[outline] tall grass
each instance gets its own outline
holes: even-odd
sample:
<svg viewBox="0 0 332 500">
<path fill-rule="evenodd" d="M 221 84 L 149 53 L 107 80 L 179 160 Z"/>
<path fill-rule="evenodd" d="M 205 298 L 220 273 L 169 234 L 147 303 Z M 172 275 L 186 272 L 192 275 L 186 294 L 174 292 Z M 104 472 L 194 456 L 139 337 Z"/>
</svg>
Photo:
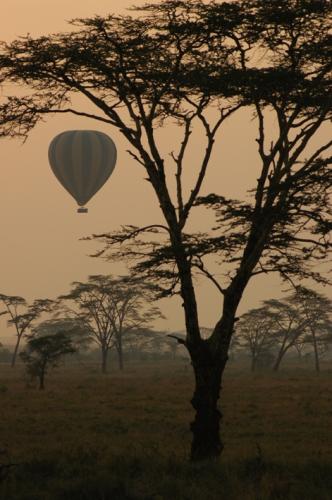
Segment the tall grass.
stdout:
<svg viewBox="0 0 332 500">
<path fill-rule="evenodd" d="M 193 416 L 189 401 L 193 387 L 192 374 L 178 363 L 143 368 L 132 366 L 122 374 L 115 371 L 106 376 L 99 375 L 93 368 L 65 368 L 49 377 L 45 392 L 26 387 L 23 373 L 0 365 L 0 383 L 8 389 L 0 393 L 0 449 L 6 449 L 12 462 L 18 464 L 10 469 L 0 483 L 0 500 L 120 500 L 125 499 L 170 500 L 233 500 L 304 499 L 330 500 L 332 496 L 332 394 L 331 373 L 315 377 L 308 373 L 294 373 L 254 375 L 232 369 L 227 373 L 222 393 L 223 435 L 226 446 L 221 460 L 211 464 L 189 464 L 187 459 L 190 443 L 189 423 Z"/>
</svg>

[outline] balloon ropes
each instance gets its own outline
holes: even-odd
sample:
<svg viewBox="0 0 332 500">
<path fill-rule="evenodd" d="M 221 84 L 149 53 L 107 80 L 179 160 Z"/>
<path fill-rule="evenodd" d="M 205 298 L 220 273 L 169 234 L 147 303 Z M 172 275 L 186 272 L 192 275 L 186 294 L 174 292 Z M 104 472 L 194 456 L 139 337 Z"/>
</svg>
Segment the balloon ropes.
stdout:
<svg viewBox="0 0 332 500">
<path fill-rule="evenodd" d="M 72 130 L 63 132 L 58 135 L 51 141 L 48 153 L 49 161 L 52 170 L 54 174 L 63 187 L 73 196 L 79 206 L 77 212 L 85 214 L 88 210 L 84 206 L 97 192 L 104 184 L 113 172 L 116 161 L 117 154 L 115 145 L 111 138 L 102 132 L 91 130 Z"/>
</svg>

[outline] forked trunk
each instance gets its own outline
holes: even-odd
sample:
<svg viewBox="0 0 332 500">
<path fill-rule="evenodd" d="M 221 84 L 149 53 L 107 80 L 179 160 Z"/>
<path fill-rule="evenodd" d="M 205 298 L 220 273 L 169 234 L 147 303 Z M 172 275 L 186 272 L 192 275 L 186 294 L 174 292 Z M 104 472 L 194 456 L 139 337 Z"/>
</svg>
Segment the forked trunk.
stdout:
<svg viewBox="0 0 332 500">
<path fill-rule="evenodd" d="M 192 360 L 195 377 L 195 390 L 191 403 L 196 412 L 195 419 L 191 425 L 192 436 L 191 457 L 191 461 L 200 461 L 219 457 L 223 449 L 223 445 L 220 435 L 220 423 L 222 415 L 218 407 L 218 403 L 221 386 L 221 379 L 225 364 L 215 355 L 213 356 L 209 351 L 208 344 L 202 343 L 201 347 L 195 355 L 192 354 Z"/>
</svg>

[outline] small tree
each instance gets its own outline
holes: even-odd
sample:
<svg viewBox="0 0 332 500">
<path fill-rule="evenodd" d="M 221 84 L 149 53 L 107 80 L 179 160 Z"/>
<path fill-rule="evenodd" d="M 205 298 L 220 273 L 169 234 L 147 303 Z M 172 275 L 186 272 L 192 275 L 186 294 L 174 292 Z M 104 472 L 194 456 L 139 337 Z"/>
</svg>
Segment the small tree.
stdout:
<svg viewBox="0 0 332 500">
<path fill-rule="evenodd" d="M 271 354 L 271 349 L 276 346 L 275 327 L 275 316 L 269 312 L 265 306 L 260 308 L 253 309 L 242 315 L 236 327 L 235 336 L 238 340 L 240 346 L 248 350 L 251 356 L 251 371 L 255 371 L 258 366 L 264 364 L 264 359 Z"/>
<path fill-rule="evenodd" d="M 16 362 L 17 355 L 22 337 L 27 333 L 28 329 L 32 327 L 34 321 L 39 318 L 43 312 L 50 312 L 53 306 L 53 301 L 46 299 L 36 299 L 30 306 L 23 297 L 0 294 L 0 300 L 5 307 L 5 308 L 0 314 L 9 315 L 8 326 L 14 326 L 16 331 L 16 342 L 13 353 L 11 366 L 14 367 Z"/>
<path fill-rule="evenodd" d="M 38 378 L 39 382 L 39 389 L 42 390 L 45 388 L 45 377 L 49 369 L 57 367 L 63 357 L 68 354 L 72 354 L 76 352 L 71 339 L 66 332 L 59 331 L 53 335 L 45 335 L 39 336 L 33 335 L 29 337 L 26 348 L 20 355 L 21 358 L 26 365 L 28 374 L 33 378 Z"/>
</svg>

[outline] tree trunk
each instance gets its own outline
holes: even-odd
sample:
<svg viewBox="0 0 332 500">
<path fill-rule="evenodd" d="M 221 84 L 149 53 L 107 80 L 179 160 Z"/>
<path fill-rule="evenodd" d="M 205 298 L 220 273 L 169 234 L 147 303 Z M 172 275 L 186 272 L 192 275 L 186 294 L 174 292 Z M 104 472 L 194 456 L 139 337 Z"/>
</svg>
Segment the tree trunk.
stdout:
<svg viewBox="0 0 332 500">
<path fill-rule="evenodd" d="M 45 373 L 46 372 L 42 371 L 39 376 L 39 390 L 44 390 L 45 386 L 44 383 Z"/>
<path fill-rule="evenodd" d="M 195 390 L 191 403 L 196 412 L 195 419 L 191 424 L 192 435 L 191 458 L 192 461 L 199 461 L 209 459 L 218 458 L 223 450 L 223 444 L 220 437 L 220 422 L 222 415 L 218 407 L 218 402 L 221 386 L 221 379 L 225 364 L 217 355 L 212 355 L 207 342 L 203 340 L 196 354 L 191 353 L 192 362 L 195 376 Z"/>
<path fill-rule="evenodd" d="M 257 360 L 256 355 L 254 355 L 252 356 L 251 365 L 251 371 L 254 372 L 255 372 L 256 368 L 256 362 Z"/>
<path fill-rule="evenodd" d="M 103 374 L 106 374 L 107 372 L 107 366 L 108 350 L 106 348 L 102 348 L 102 363 L 101 370 Z"/>
<path fill-rule="evenodd" d="M 283 357 L 283 353 L 281 353 L 279 352 L 275 362 L 273 366 L 273 371 L 278 371 Z"/>
<path fill-rule="evenodd" d="M 17 336 L 17 340 L 13 354 L 12 358 L 11 367 L 13 368 L 15 365 L 18 352 L 21 337 Z"/>
<path fill-rule="evenodd" d="M 278 371 L 282 360 L 284 356 L 287 351 L 287 349 L 280 349 L 280 351 L 279 351 L 275 362 L 273 367 L 273 371 Z"/>
<path fill-rule="evenodd" d="M 312 328 L 311 330 L 313 342 L 314 351 L 315 361 L 315 369 L 318 374 L 320 371 L 320 362 L 319 358 L 318 345 L 315 332 Z"/>
<path fill-rule="evenodd" d="M 119 368 L 121 371 L 124 369 L 123 354 L 122 341 L 121 336 L 118 340 L 117 345 L 118 358 L 119 364 Z"/>
<path fill-rule="evenodd" d="M 285 355 L 292 346 L 293 348 L 294 342 L 295 341 L 290 341 L 290 343 L 286 345 L 286 343 L 283 343 L 283 345 L 279 351 L 274 365 L 273 368 L 274 371 L 278 371 L 278 370 L 283 359 Z"/>
</svg>

